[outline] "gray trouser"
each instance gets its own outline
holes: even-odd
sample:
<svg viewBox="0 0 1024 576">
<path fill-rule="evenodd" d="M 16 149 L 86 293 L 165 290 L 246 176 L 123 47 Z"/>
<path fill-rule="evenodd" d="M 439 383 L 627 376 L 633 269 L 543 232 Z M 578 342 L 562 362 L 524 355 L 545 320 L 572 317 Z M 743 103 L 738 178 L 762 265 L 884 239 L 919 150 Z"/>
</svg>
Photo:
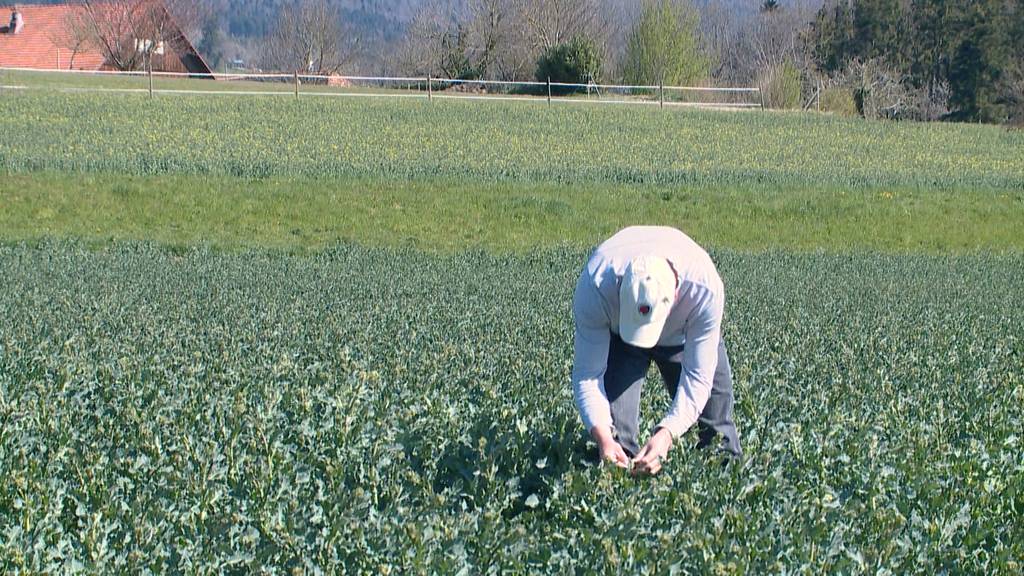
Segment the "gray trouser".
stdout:
<svg viewBox="0 0 1024 576">
<path fill-rule="evenodd" d="M 674 398 L 681 374 L 682 366 L 683 346 L 659 346 L 649 349 L 638 348 L 623 342 L 617 334 L 612 333 L 604 382 L 611 409 L 614 433 L 618 442 L 632 456 L 639 452 L 638 438 L 639 414 L 641 392 L 651 360 L 655 362 L 659 369 L 670 397 Z M 710 446 L 719 433 L 722 437 L 719 449 L 737 455 L 741 454 L 738 433 L 732 418 L 734 400 L 731 369 L 723 338 L 719 346 L 718 364 L 714 376 L 711 394 L 698 420 L 698 449 Z"/>
</svg>

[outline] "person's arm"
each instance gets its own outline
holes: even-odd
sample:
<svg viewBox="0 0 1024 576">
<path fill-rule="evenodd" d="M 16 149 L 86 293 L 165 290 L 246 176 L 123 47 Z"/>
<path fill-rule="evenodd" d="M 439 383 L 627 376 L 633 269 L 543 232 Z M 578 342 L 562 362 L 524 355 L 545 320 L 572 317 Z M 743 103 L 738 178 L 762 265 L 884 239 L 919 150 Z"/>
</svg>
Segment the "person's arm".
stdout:
<svg viewBox="0 0 1024 576">
<path fill-rule="evenodd" d="M 575 327 L 574 336 L 574 359 L 572 375 L 575 402 L 585 428 L 590 432 L 596 428 L 610 429 L 612 423 L 609 403 L 604 388 L 604 375 L 606 370 L 610 338 L 609 324 L 595 287 L 589 284 L 589 278 L 582 277 L 576 288 L 573 305 Z"/>
<path fill-rule="evenodd" d="M 628 457 L 618 443 L 613 439 L 611 429 L 612 421 L 610 407 L 604 386 L 604 375 L 606 370 L 610 338 L 609 320 L 596 289 L 584 275 L 577 285 L 574 297 L 574 360 L 572 376 L 575 403 L 585 428 L 598 445 L 602 459 L 611 461 L 621 467 L 628 467 Z"/>
<path fill-rule="evenodd" d="M 717 365 L 722 316 L 724 309 L 724 298 L 709 291 L 705 295 L 702 302 L 693 310 L 685 328 L 685 342 L 680 379 L 673 402 L 668 412 L 657 426 L 668 431 L 673 439 L 678 438 L 696 423 L 709 398 Z"/>
</svg>

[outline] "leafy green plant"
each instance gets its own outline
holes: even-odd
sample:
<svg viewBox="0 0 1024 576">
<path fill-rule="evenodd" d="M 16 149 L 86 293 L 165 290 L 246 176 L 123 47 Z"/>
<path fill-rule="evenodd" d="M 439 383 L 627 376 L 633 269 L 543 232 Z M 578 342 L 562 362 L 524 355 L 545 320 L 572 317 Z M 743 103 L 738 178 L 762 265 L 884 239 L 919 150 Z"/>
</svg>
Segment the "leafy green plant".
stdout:
<svg viewBox="0 0 1024 576">
<path fill-rule="evenodd" d="M 552 249 L 516 256 L 472 252 L 449 256 L 344 245 L 302 258 L 268 251 L 228 254 L 120 243 L 98 253 L 74 244 L 0 248 L 0 546 L 0 572 L 534 573 L 795 572 L 1018 573 L 1023 552 L 1024 526 L 1019 520 L 1024 482 L 1024 373 L 1019 359 L 1024 316 L 1018 302 L 1024 264 L 1020 256 L 939 257 L 716 252 L 714 256 L 728 288 L 725 332 L 735 373 L 738 419 L 747 459 L 724 468 L 714 456 L 691 451 L 693 434 L 678 441 L 661 476 L 644 482 L 592 464 L 567 382 L 572 360 L 571 291 L 587 251 Z M 651 426 L 668 401 L 656 381 L 645 389 L 642 428 Z"/>
<path fill-rule="evenodd" d="M 625 81 L 630 84 L 652 86 L 662 85 L 677 86 L 695 86 L 708 76 L 709 60 L 701 51 L 699 41 L 699 11 L 686 0 L 643 0 L 640 16 L 629 37 L 624 66 Z"/>
</svg>

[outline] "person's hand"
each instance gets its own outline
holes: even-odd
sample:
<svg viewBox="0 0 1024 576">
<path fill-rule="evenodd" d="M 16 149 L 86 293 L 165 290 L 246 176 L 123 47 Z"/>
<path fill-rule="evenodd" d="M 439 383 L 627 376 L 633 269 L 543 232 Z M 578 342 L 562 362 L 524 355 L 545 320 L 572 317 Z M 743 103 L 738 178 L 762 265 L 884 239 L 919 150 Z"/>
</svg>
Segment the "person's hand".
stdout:
<svg viewBox="0 0 1024 576">
<path fill-rule="evenodd" d="M 661 461 L 667 454 L 672 442 L 671 432 L 664 428 L 659 428 L 637 455 L 632 461 L 633 467 L 631 472 L 635 475 L 656 475 L 662 468 Z"/>
<path fill-rule="evenodd" d="M 591 430 L 591 435 L 597 443 L 602 462 L 609 462 L 621 468 L 627 469 L 631 467 L 629 457 L 619 443 L 613 438 L 609 429 L 598 427 Z"/>
<path fill-rule="evenodd" d="M 611 440 L 606 443 L 598 447 L 603 461 L 609 462 L 621 468 L 628 469 L 630 466 L 630 461 L 628 456 L 620 444 L 613 440 Z"/>
</svg>

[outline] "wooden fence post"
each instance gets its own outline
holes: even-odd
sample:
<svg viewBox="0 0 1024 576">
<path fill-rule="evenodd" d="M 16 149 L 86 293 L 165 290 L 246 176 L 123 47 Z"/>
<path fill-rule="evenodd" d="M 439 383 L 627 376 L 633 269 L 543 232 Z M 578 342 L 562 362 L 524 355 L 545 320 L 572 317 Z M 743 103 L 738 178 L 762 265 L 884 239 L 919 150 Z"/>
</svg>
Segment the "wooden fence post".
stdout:
<svg viewBox="0 0 1024 576">
<path fill-rule="evenodd" d="M 427 85 L 428 101 L 432 101 L 432 75 L 428 74 L 427 81 Z"/>
<path fill-rule="evenodd" d="M 551 103 L 551 80 L 549 75 L 547 78 L 547 104 L 550 105 Z"/>
<path fill-rule="evenodd" d="M 299 95 L 299 82 L 297 70 L 293 72 L 294 90 L 294 94 L 297 99 Z"/>
<path fill-rule="evenodd" d="M 153 78 L 153 72 L 151 54 L 148 59 L 148 77 L 149 93 L 149 97 L 152 98 L 154 93 Z"/>
<path fill-rule="evenodd" d="M 663 81 L 659 83 L 659 98 L 660 108 L 664 109 L 664 88 Z"/>
</svg>

